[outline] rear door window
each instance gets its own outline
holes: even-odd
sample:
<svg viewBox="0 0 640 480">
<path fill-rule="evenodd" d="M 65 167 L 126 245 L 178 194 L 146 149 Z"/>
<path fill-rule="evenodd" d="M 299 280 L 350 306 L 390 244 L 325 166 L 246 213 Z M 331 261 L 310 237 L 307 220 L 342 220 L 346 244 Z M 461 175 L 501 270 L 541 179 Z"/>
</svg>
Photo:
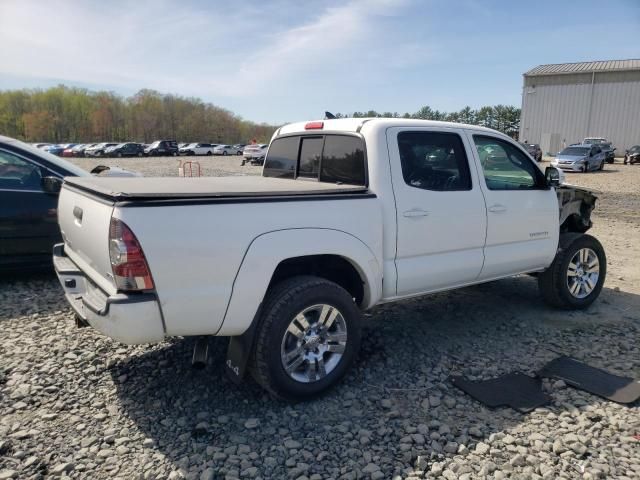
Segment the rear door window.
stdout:
<svg viewBox="0 0 640 480">
<path fill-rule="evenodd" d="M 403 175 L 405 182 L 412 187 L 435 191 L 458 191 L 471 190 L 472 186 L 469 166 L 462 140 L 459 135 L 451 133 L 424 131 L 407 131 L 398 134 L 398 143 Z"/>
</svg>

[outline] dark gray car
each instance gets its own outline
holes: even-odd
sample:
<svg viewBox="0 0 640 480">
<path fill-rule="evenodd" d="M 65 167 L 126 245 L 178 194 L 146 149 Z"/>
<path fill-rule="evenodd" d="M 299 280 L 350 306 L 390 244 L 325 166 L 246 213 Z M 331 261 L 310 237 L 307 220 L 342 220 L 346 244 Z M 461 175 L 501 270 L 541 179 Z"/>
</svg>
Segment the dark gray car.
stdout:
<svg viewBox="0 0 640 480">
<path fill-rule="evenodd" d="M 539 145 L 538 144 L 524 143 L 521 142 L 521 144 L 527 151 L 531 156 L 534 159 L 539 163 L 542 159 L 542 151 Z"/>
</svg>

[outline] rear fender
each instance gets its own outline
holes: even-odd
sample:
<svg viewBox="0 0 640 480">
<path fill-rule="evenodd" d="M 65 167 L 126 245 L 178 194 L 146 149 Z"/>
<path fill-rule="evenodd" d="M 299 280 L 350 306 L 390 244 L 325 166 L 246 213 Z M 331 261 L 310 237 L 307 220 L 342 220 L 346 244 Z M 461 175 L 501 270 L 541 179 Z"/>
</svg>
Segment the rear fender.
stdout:
<svg viewBox="0 0 640 480">
<path fill-rule="evenodd" d="M 274 272 L 282 261 L 292 258 L 313 255 L 338 255 L 350 262 L 358 272 L 363 282 L 364 294 L 362 306 L 365 310 L 376 304 L 382 295 L 382 273 L 379 263 L 371 249 L 357 237 L 339 230 L 305 228 L 283 230 L 266 233 L 255 238 L 250 245 L 240 266 L 234 282 L 231 296 L 221 329 L 217 332 L 217 336 L 233 336 L 242 334 L 249 328 L 264 298 Z"/>
</svg>

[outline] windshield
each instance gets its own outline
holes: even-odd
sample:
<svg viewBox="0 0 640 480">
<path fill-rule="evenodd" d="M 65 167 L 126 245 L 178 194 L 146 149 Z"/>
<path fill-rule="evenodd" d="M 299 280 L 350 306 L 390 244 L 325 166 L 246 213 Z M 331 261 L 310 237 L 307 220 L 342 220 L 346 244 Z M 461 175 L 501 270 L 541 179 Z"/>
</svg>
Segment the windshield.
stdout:
<svg viewBox="0 0 640 480">
<path fill-rule="evenodd" d="M 156 141 L 152 143 L 149 147 L 157 147 L 160 143 L 160 141 Z"/>
<path fill-rule="evenodd" d="M 636 153 L 640 152 L 640 145 L 638 145 L 631 147 L 632 148 L 628 151 L 631 153 Z"/>
<path fill-rule="evenodd" d="M 588 151 L 589 153 L 589 148 L 571 147 L 564 149 L 560 154 L 560 155 L 569 156 L 582 156 L 587 155 Z"/>
<path fill-rule="evenodd" d="M 585 144 L 595 144 L 604 143 L 606 139 L 602 138 L 585 138 L 583 142 Z"/>
</svg>

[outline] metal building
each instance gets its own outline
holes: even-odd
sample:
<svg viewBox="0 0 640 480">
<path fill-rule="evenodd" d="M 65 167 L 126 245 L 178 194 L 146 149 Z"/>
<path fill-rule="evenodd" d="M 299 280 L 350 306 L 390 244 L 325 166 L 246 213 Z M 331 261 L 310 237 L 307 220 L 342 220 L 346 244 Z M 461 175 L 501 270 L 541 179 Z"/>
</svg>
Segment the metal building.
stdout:
<svg viewBox="0 0 640 480">
<path fill-rule="evenodd" d="M 616 148 L 616 156 L 623 156 L 625 149 L 640 143 L 640 59 L 543 65 L 538 66 L 523 74 L 522 108 L 519 139 L 533 143 L 539 143 L 544 154 L 555 154 L 568 144 L 580 142 L 586 137 L 604 137 L 611 141 Z"/>
</svg>

